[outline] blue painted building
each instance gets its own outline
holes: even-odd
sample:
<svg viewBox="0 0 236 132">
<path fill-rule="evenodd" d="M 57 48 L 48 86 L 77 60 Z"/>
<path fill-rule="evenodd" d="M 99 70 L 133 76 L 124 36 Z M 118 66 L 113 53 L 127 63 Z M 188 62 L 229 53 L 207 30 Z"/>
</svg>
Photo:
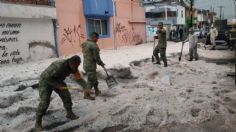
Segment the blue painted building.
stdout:
<svg viewBox="0 0 236 132">
<path fill-rule="evenodd" d="M 83 0 L 83 6 L 84 14 L 86 18 L 86 28 L 87 36 L 89 36 L 89 34 L 93 32 L 97 32 L 100 34 L 100 38 L 109 38 L 110 36 L 110 17 L 113 16 L 113 5 L 112 0 Z"/>
</svg>

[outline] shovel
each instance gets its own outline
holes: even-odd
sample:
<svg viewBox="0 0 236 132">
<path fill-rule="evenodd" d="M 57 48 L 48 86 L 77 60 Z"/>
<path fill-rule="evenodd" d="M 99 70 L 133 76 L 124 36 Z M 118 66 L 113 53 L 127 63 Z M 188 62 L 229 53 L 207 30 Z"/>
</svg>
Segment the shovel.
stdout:
<svg viewBox="0 0 236 132">
<path fill-rule="evenodd" d="M 107 77 L 106 80 L 105 78 L 108 88 L 111 88 L 117 85 L 118 83 L 115 78 L 111 75 L 109 75 L 107 70 L 104 66 L 103 68 L 106 73 Z"/>
<path fill-rule="evenodd" d="M 180 55 L 179 60 L 180 61 L 181 61 L 183 48 L 184 44 L 184 42 L 182 42 L 182 46 Z"/>
</svg>

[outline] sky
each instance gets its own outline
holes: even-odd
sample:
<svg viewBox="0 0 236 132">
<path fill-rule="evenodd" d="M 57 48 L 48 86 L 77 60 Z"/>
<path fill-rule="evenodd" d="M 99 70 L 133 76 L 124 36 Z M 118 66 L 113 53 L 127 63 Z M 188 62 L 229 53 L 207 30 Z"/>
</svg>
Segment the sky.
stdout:
<svg viewBox="0 0 236 132">
<path fill-rule="evenodd" d="M 233 0 L 195 0 L 195 7 L 199 8 L 200 9 L 208 9 L 210 10 L 212 5 L 213 9 L 214 7 L 214 10 L 217 14 L 218 17 L 220 14 L 220 10 L 219 6 L 223 6 L 222 12 L 224 12 L 224 18 L 233 19 L 235 16 L 235 11 L 234 4 Z"/>
</svg>

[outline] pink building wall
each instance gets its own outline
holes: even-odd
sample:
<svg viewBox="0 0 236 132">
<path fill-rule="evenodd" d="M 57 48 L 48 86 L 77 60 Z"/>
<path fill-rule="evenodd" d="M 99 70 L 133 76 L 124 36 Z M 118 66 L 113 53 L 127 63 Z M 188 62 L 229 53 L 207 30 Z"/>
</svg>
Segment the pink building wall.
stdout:
<svg viewBox="0 0 236 132">
<path fill-rule="evenodd" d="M 141 43 L 146 41 L 145 38 L 145 17 L 144 8 L 139 6 L 138 0 L 116 0 L 116 8 L 117 14 L 114 19 L 114 17 L 110 17 L 110 38 L 100 38 L 98 44 L 101 49 L 113 49 L 117 47 L 128 45 L 133 45 Z M 86 19 L 83 12 L 83 5 L 82 0 L 69 0 L 71 1 L 63 0 L 57 0 L 56 5 L 58 25 L 58 47 L 59 55 L 67 55 L 75 53 L 81 52 L 81 43 L 87 39 L 86 26 Z M 113 20 L 117 20 L 113 29 Z M 114 35 L 116 35 L 116 41 L 114 39 Z M 115 47 L 115 42 L 117 45 Z"/>
<path fill-rule="evenodd" d="M 118 46 L 130 45 L 133 45 L 145 42 L 145 17 L 144 8 L 139 6 L 138 0 L 117 0 L 116 8 L 117 12 L 116 21 L 117 36 L 118 42 L 117 40 Z"/>
</svg>

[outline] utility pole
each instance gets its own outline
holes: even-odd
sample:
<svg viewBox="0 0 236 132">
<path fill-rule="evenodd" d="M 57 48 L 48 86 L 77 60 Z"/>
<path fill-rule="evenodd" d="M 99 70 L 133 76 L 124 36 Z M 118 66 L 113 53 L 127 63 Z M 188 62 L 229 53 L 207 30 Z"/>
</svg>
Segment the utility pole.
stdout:
<svg viewBox="0 0 236 132">
<path fill-rule="evenodd" d="M 235 55 L 235 85 L 236 83 L 236 42 L 234 41 Z M 236 22 L 235 23 L 236 19 L 236 0 L 233 0 L 235 9 L 235 18 L 233 19 L 235 19 L 233 23 L 235 24 Z"/>
<path fill-rule="evenodd" d="M 219 6 L 220 10 L 220 20 L 222 20 L 222 10 L 223 6 Z"/>
<path fill-rule="evenodd" d="M 236 19 L 236 0 L 233 0 L 235 9 L 235 21 Z"/>
<path fill-rule="evenodd" d="M 223 12 L 223 21 L 224 19 L 224 10 Z"/>
<path fill-rule="evenodd" d="M 190 4 L 191 8 L 190 6 L 191 14 L 191 29 L 193 26 L 193 6 L 194 0 L 190 0 Z"/>
</svg>

